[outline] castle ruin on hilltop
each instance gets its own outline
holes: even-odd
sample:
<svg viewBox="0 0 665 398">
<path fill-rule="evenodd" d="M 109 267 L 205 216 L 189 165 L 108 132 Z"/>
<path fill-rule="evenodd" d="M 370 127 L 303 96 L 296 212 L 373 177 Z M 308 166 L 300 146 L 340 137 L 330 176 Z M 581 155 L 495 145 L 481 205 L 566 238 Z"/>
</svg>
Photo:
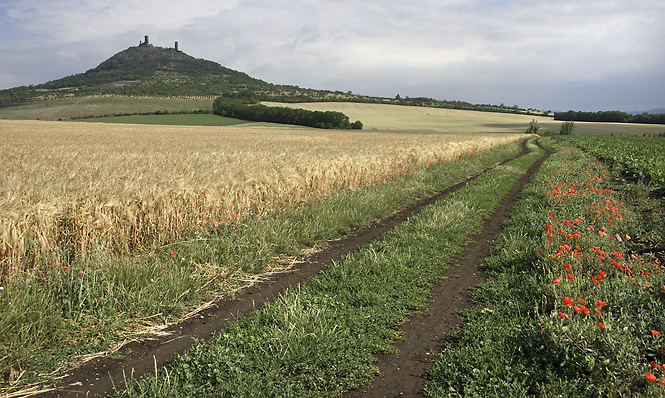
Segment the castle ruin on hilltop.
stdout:
<svg viewBox="0 0 665 398">
<path fill-rule="evenodd" d="M 147 35 L 144 36 L 145 40 L 146 41 L 141 42 L 140 40 L 138 47 L 152 47 L 152 44 L 149 43 L 149 36 Z M 178 43 L 176 40 L 175 45 L 175 50 L 176 52 L 180 52 L 178 47 Z"/>
</svg>

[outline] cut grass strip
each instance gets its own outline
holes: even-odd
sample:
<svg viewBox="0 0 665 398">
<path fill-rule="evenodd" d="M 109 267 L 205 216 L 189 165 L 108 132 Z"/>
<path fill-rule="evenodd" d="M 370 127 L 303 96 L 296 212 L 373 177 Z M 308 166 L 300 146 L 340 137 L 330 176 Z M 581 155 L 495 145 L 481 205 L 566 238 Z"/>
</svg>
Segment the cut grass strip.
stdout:
<svg viewBox="0 0 665 398">
<path fill-rule="evenodd" d="M 377 372 L 374 355 L 394 351 L 393 343 L 402 337 L 397 327 L 415 311 L 426 308 L 432 286 L 448 266 L 451 257 L 461 251 L 471 235 L 481 228 L 483 220 L 490 216 L 508 191 L 542 153 L 531 146 L 533 153 L 502 165 L 469 183 L 465 187 L 446 197 L 380 238 L 330 266 L 307 283 L 286 291 L 278 298 L 231 325 L 206 342 L 201 342 L 173 361 L 174 365 L 119 393 L 123 397 L 156 396 L 182 397 L 187 396 L 213 397 L 286 396 L 307 397 L 339 396 L 344 392 L 370 382 Z"/>
<path fill-rule="evenodd" d="M 638 246 L 625 236 L 663 235 L 662 222 L 649 225 L 658 230 L 647 230 L 636 214 L 621 203 L 619 190 L 609 184 L 605 167 L 578 150 L 567 147 L 557 147 L 558 152 L 550 157 L 525 189 L 502 233 L 497 239 L 493 254 L 483 265 L 494 276 L 475 292 L 482 305 L 463 313 L 467 321 L 464 327 L 450 334 L 445 348 L 438 356 L 425 392 L 431 397 L 503 397 L 508 396 L 587 397 L 662 396 L 663 341 L 656 333 L 665 331 L 665 311 L 663 307 L 665 274 L 648 255 L 632 257 Z M 649 382 L 648 374 L 658 375 L 657 382 Z"/>
</svg>

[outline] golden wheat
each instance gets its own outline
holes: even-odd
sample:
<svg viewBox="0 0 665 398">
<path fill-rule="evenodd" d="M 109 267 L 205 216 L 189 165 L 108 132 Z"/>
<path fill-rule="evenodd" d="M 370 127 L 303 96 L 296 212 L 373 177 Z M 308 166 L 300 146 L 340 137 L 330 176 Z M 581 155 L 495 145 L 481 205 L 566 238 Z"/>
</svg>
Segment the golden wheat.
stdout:
<svg viewBox="0 0 665 398">
<path fill-rule="evenodd" d="M 467 134 L 463 135 L 359 132 L 263 127 L 222 127 L 159 126 L 0 120 L 0 273 L 10 279 L 36 262 L 53 261 L 65 247 L 72 254 L 83 256 L 94 246 L 107 250 L 123 251 L 141 246 L 148 235 L 161 243 L 198 228 L 230 220 L 232 216 L 260 216 L 276 209 L 303 204 L 314 196 L 322 197 L 332 192 L 376 183 L 424 164 L 452 159 L 464 154 L 514 141 L 523 135 Z"/>
</svg>

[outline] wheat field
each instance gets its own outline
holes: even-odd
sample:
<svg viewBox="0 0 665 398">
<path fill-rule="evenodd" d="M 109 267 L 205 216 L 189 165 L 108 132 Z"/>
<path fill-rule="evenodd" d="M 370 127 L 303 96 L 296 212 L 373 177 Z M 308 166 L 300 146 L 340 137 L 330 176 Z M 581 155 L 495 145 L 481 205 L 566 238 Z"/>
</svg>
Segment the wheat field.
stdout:
<svg viewBox="0 0 665 398">
<path fill-rule="evenodd" d="M 468 134 L 457 135 L 445 134 L 333 131 L 267 127 L 210 127 L 123 125 L 90 123 L 27 121 L 0 121 L 0 248 L 1 274 L 10 279 L 39 262 L 56 261 L 65 246 L 71 255 L 84 256 L 92 247 L 123 252 L 144 246 L 149 236 L 151 242 L 163 242 L 199 228 L 243 217 L 259 217 L 277 209 L 300 205 L 314 198 L 345 189 L 355 189 L 385 180 L 431 162 L 451 160 L 469 153 L 514 141 L 524 135 Z"/>
</svg>

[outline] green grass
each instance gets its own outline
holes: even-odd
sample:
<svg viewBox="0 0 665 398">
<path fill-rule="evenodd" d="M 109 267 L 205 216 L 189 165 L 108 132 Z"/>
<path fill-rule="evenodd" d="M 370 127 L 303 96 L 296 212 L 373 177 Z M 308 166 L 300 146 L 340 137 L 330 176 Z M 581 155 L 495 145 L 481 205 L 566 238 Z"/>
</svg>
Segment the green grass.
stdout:
<svg viewBox="0 0 665 398">
<path fill-rule="evenodd" d="M 214 97 L 135 97 L 115 95 L 79 97 L 65 99 L 57 99 L 36 101 L 28 103 L 0 107 L 0 118 L 7 119 L 61 120 L 69 120 L 90 117 L 104 117 L 118 115 L 149 114 L 160 112 L 167 114 L 205 112 L 212 112 L 212 104 Z"/>
<path fill-rule="evenodd" d="M 242 120 L 224 117 L 212 114 L 174 114 L 172 115 L 135 115 L 107 117 L 80 119 L 80 121 L 89 122 L 117 123 L 140 124 L 167 125 L 213 126 L 228 126 L 251 123 Z"/>
<path fill-rule="evenodd" d="M 394 351 L 393 343 L 402 337 L 396 327 L 417 310 L 425 309 L 431 294 L 431 286 L 448 266 L 451 256 L 460 252 L 468 241 L 470 235 L 480 230 L 484 219 L 489 218 L 506 193 L 542 153 L 536 150 L 532 154 L 498 167 L 433 205 L 382 237 L 340 260 L 306 283 L 283 292 L 280 297 L 219 332 L 209 342 L 200 342 L 175 360 L 171 367 L 119 393 L 123 397 L 151 396 L 247 397 L 254 396 L 277 397 L 316 397 L 339 396 L 347 390 L 369 383 L 377 372 L 374 355 Z M 448 168 L 436 166 L 419 178 L 446 178 Z"/>
<path fill-rule="evenodd" d="M 544 164 L 529 184 L 498 239 L 493 254 L 483 265 L 493 277 L 474 292 L 481 305 L 464 313 L 467 322 L 463 328 L 451 333 L 429 376 L 426 392 L 429 397 L 502 397 L 506 396 L 587 397 L 662 396 L 664 387 L 658 382 L 648 382 L 645 376 L 648 371 L 661 380 L 665 372 L 649 365 L 663 365 L 665 341 L 650 331 L 665 332 L 665 272 L 654 265 L 655 258 L 649 254 L 636 252 L 645 236 L 663 237 L 663 219 L 647 223 L 640 222 L 641 217 L 621 202 L 632 201 L 633 194 L 622 197 L 624 191 L 612 181 L 605 166 L 576 149 L 563 146 Z M 642 200 L 642 206 L 650 207 L 649 212 L 659 211 L 656 203 Z M 639 254 L 636 260 L 630 254 Z"/>
<path fill-rule="evenodd" d="M 123 258 L 93 250 L 84 258 L 72 259 L 60 266 L 47 265 L 36 268 L 11 284 L 1 280 L 0 303 L 0 375 L 3 392 L 16 390 L 28 384 L 43 381 L 56 369 L 62 369 L 91 353 L 110 351 L 126 338 L 136 338 L 134 332 L 138 322 L 149 322 L 158 325 L 172 322 L 192 308 L 213 297 L 226 294 L 242 286 L 242 280 L 284 264 L 284 256 L 301 256 L 305 249 L 322 245 L 321 241 L 339 238 L 355 228 L 365 226 L 396 211 L 421 198 L 443 189 L 500 161 L 519 153 L 521 143 L 513 143 L 493 150 L 461 158 L 457 161 L 438 164 L 398 178 L 386 184 L 338 194 L 297 209 L 286 209 L 266 217 L 234 220 L 177 241 L 162 242 L 159 251 L 144 253 L 140 252 Z"/>
</svg>

